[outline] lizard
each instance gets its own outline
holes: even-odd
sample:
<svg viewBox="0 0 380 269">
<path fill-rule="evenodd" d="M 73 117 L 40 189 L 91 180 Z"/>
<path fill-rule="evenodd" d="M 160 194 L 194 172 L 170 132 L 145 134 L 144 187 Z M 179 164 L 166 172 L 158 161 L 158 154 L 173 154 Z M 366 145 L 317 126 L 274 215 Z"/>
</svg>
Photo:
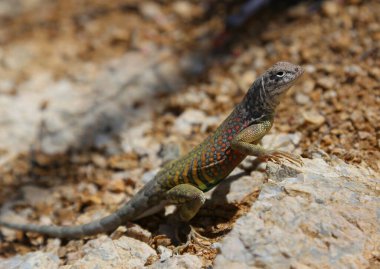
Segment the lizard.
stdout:
<svg viewBox="0 0 380 269">
<path fill-rule="evenodd" d="M 303 67 L 286 62 L 278 62 L 267 70 L 255 80 L 240 103 L 237 104 L 229 116 L 221 123 L 219 127 L 200 144 L 193 149 L 186 155 L 168 163 L 126 203 L 119 209 L 107 216 L 82 225 L 66 226 L 44 225 L 12 223 L 0 220 L 0 226 L 27 232 L 33 232 L 56 238 L 76 239 L 101 233 L 110 233 L 128 221 L 133 221 L 157 213 L 170 203 L 178 206 L 178 218 L 183 222 L 188 222 L 195 216 L 205 201 L 204 193 L 213 188 L 230 174 L 234 168 L 240 164 L 247 155 L 255 156 L 262 161 L 273 161 L 280 162 L 284 158 L 301 165 L 303 160 L 298 156 L 282 151 L 264 148 L 259 144 L 261 140 L 269 131 L 273 124 L 276 108 L 287 91 L 303 74 Z"/>
</svg>

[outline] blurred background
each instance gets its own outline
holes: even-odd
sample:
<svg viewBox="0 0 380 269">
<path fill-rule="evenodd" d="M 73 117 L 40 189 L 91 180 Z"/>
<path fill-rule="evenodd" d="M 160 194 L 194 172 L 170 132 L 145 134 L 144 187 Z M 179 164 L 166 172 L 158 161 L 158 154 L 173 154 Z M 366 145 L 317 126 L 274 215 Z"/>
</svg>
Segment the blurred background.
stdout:
<svg viewBox="0 0 380 269">
<path fill-rule="evenodd" d="M 47 186 L 54 184 L 50 179 L 55 176 L 58 181 L 96 178 L 98 184 L 102 184 L 110 170 L 131 170 L 133 179 L 160 166 L 163 158 L 163 145 L 176 144 L 185 153 L 205 138 L 228 114 L 241 99 L 250 85 L 260 73 L 277 61 L 283 60 L 302 65 L 306 70 L 303 80 L 294 87 L 279 106 L 273 133 L 296 134 L 298 141 L 297 152 L 304 157 L 310 157 L 316 152 L 324 156 L 336 156 L 350 163 L 361 163 L 376 171 L 380 171 L 380 0 L 314 1 L 271 1 L 259 0 L 241 1 L 189 0 L 167 1 L 109 0 L 0 0 L 0 162 L 2 202 L 6 200 L 15 187 L 35 180 Z M 82 167 L 90 164 L 92 168 L 87 170 Z"/>
</svg>

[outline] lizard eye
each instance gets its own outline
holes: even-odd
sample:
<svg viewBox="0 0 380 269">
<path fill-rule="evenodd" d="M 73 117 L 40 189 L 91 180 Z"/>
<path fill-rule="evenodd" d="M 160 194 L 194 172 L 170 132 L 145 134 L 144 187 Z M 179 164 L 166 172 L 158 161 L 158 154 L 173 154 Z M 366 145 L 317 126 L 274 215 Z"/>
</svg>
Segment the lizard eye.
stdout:
<svg viewBox="0 0 380 269">
<path fill-rule="evenodd" d="M 282 77 L 286 74 L 284 73 L 286 72 L 280 71 L 276 73 L 276 76 L 281 78 Z"/>
</svg>

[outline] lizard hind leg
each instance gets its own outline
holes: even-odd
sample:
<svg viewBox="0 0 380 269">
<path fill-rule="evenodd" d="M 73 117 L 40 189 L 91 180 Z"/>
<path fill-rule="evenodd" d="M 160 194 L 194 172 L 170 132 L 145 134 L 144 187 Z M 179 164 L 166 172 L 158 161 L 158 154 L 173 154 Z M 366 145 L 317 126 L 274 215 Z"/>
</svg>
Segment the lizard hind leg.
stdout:
<svg viewBox="0 0 380 269">
<path fill-rule="evenodd" d="M 189 184 L 180 184 L 170 189 L 167 193 L 167 198 L 170 203 L 174 204 L 179 205 L 178 214 L 179 220 L 182 222 L 188 222 L 196 215 L 200 208 L 205 202 L 205 197 L 203 192 L 197 188 Z M 190 224 L 190 231 L 187 237 L 187 241 L 185 245 L 179 246 L 174 249 L 174 252 L 178 254 L 188 247 L 193 240 L 199 245 L 204 246 L 204 244 L 200 243 L 197 238 L 207 239 L 197 233 Z M 178 230 L 176 229 L 175 235 L 178 241 L 179 239 Z M 177 222 L 177 228 L 181 225 Z"/>
<path fill-rule="evenodd" d="M 188 184 L 180 184 L 167 191 L 167 198 L 168 202 L 174 204 L 179 205 L 179 217 L 181 221 L 186 222 L 190 221 L 197 213 L 205 201 L 205 197 L 203 192 L 197 188 L 192 185 Z"/>
</svg>

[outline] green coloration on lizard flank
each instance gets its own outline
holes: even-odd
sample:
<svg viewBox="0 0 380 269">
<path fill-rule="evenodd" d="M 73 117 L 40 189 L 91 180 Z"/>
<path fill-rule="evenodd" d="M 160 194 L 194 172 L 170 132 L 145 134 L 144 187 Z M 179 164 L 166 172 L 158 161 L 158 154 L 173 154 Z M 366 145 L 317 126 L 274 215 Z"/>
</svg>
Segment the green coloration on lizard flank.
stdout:
<svg viewBox="0 0 380 269">
<path fill-rule="evenodd" d="M 31 224 L 19 224 L 0 221 L 0 225 L 10 228 L 30 232 L 35 232 L 53 237 L 68 238 L 79 238 L 95 234 L 114 231 L 118 226 L 123 225 L 127 221 L 135 220 L 158 212 L 167 204 L 179 204 L 179 216 L 182 221 L 188 221 L 194 217 L 205 201 L 204 192 L 209 190 L 229 175 L 236 166 L 248 155 L 256 156 L 263 160 L 274 160 L 278 161 L 282 158 L 301 163 L 297 157 L 285 152 L 264 149 L 257 143 L 268 133 L 272 126 L 276 108 L 285 92 L 296 82 L 303 72 L 302 67 L 286 62 L 278 62 L 255 80 L 242 101 L 238 104 L 227 118 L 212 135 L 186 155 L 165 165 L 150 182 L 145 185 L 134 197 L 121 208 L 108 216 L 83 225 L 73 226 L 42 226 Z"/>
</svg>

